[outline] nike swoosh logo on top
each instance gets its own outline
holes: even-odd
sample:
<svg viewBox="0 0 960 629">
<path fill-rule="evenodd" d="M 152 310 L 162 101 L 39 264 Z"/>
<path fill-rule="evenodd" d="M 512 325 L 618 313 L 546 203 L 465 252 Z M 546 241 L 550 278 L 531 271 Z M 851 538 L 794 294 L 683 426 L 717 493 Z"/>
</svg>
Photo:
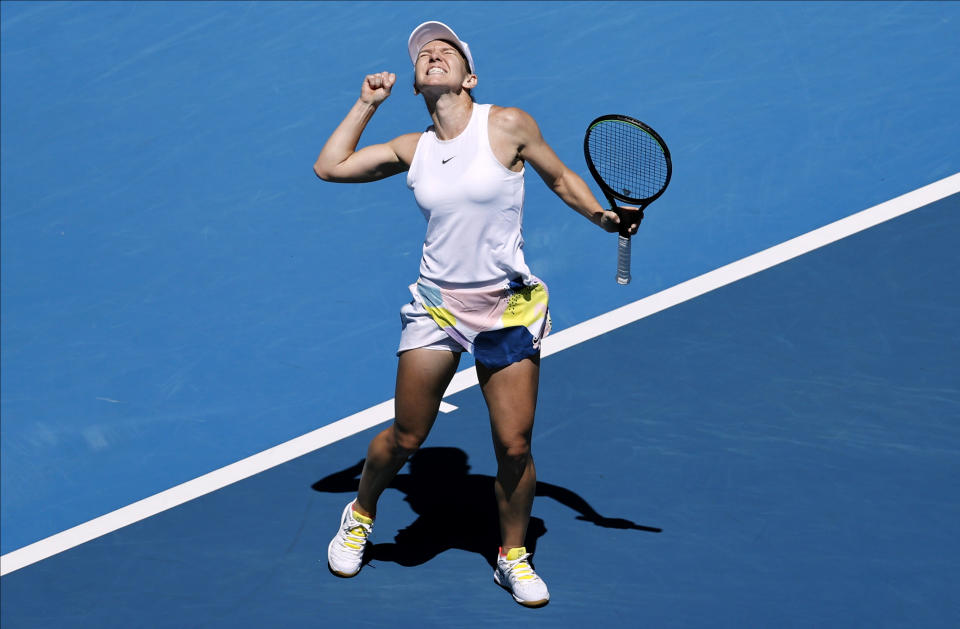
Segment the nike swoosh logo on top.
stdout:
<svg viewBox="0 0 960 629">
<path fill-rule="evenodd" d="M 442 160 L 442 164 L 445 164 L 456 157 L 457 156 L 453 156 L 444 160 Z"/>
</svg>

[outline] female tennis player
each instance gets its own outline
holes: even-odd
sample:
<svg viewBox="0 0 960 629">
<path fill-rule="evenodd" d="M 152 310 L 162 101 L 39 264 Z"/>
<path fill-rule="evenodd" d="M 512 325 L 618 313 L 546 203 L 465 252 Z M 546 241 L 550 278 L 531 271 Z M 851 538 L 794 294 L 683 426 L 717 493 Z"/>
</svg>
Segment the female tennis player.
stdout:
<svg viewBox="0 0 960 629">
<path fill-rule="evenodd" d="M 372 530 L 379 497 L 408 459 L 424 442 L 437 416 L 443 394 L 456 371 L 463 350 L 474 353 L 478 378 L 488 408 L 498 468 L 495 484 L 502 544 L 493 578 L 522 605 L 536 608 L 549 602 L 548 589 L 533 568 L 524 543 L 537 481 L 530 446 L 538 389 L 540 342 L 549 331 L 547 286 L 529 270 L 523 255 L 522 221 L 525 165 L 529 163 L 563 202 L 608 232 L 618 232 L 622 216 L 634 234 L 642 217 L 630 208 L 606 211 L 582 179 L 566 167 L 544 140 L 534 118 L 519 109 L 475 103 L 470 92 L 479 83 L 470 47 L 445 24 L 433 21 L 420 24 L 409 36 L 408 51 L 415 70 L 414 93 L 423 96 L 432 123 L 424 132 L 403 134 L 387 142 L 356 149 L 365 126 L 391 92 L 397 76 L 383 71 L 365 76 L 358 101 L 328 139 L 314 165 L 316 176 L 331 182 L 370 182 L 407 171 L 406 181 L 428 223 L 418 279 L 410 288 L 413 300 L 401 309 L 401 331 L 395 399 L 395 421 L 370 441 L 357 495 L 343 510 L 339 530 L 327 549 L 329 569 L 338 576 L 353 577 L 362 567 L 364 549 Z"/>
</svg>

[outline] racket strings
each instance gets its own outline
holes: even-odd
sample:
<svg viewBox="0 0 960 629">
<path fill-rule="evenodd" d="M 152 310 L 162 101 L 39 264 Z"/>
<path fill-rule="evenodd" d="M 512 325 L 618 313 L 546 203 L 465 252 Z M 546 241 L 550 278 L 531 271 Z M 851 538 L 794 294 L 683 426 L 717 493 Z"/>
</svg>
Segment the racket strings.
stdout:
<svg viewBox="0 0 960 629">
<path fill-rule="evenodd" d="M 659 142 L 642 128 L 624 121 L 610 120 L 596 124 L 590 131 L 588 142 L 589 155 L 602 181 L 619 196 L 639 200 L 647 199 L 659 193 L 667 182 L 668 166 L 664 151 Z"/>
</svg>

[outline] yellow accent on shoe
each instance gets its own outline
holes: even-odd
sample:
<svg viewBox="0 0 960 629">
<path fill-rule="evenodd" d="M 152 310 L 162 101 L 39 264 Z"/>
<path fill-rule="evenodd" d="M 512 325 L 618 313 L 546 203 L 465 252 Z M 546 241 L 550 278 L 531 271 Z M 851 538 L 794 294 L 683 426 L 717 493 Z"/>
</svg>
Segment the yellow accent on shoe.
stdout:
<svg viewBox="0 0 960 629">
<path fill-rule="evenodd" d="M 372 525 L 374 520 L 372 518 L 365 516 L 360 513 L 354 508 L 352 510 L 352 514 L 355 519 L 360 522 L 367 525 Z"/>
<path fill-rule="evenodd" d="M 550 595 L 545 583 L 534 571 L 532 566 L 529 562 L 530 555 L 524 547 L 509 549 L 506 555 L 499 556 L 494 574 L 494 581 L 503 588 L 507 589 L 518 603 L 527 607 L 541 607 L 549 602 Z"/>
<path fill-rule="evenodd" d="M 525 547 L 520 547 L 516 548 L 513 548 L 508 551 L 505 558 L 509 561 L 515 560 L 527 553 Z"/>
<path fill-rule="evenodd" d="M 346 504 L 341 516 L 340 529 L 328 545 L 327 562 L 331 572 L 339 577 L 353 577 L 359 572 L 363 564 L 363 556 L 368 538 L 372 532 L 372 519 L 357 513 L 353 510 L 354 502 Z"/>
</svg>

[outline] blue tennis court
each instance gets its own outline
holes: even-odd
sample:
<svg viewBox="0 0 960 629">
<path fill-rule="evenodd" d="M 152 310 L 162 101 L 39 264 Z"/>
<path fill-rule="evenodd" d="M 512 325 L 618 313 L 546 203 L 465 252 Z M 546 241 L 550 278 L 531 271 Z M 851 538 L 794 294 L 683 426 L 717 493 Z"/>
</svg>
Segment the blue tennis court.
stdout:
<svg viewBox="0 0 960 629">
<path fill-rule="evenodd" d="M 960 5 L 947 3 L 50 3 L 0 2 L 2 101 L 2 498 L 0 618 L 4 627 L 292 627 L 334 624 L 475 627 L 506 620 L 548 627 L 611 623 L 690 627 L 779 626 L 955 627 L 960 618 L 951 577 L 960 555 L 953 529 L 960 516 L 960 383 L 956 247 L 960 233 L 960 43 L 955 35 Z M 559 156 L 583 176 L 582 131 L 596 115 L 619 110 L 650 122 L 669 142 L 676 167 L 670 190 L 649 211 L 634 246 L 634 282 L 626 289 L 614 283 L 614 240 L 561 205 L 532 172 L 527 173 L 526 251 L 531 267 L 550 283 L 556 343 L 544 360 L 534 443 L 539 485 L 527 542 L 553 597 L 543 610 L 523 610 L 492 582 L 490 563 L 497 544 L 492 484 L 496 472 L 485 405 L 467 364 L 432 434 L 381 500 L 370 563 L 351 581 L 329 575 L 324 556 L 373 431 L 390 419 L 399 308 L 415 275 L 424 224 L 401 180 L 341 187 L 316 181 L 309 169 L 325 137 L 354 101 L 362 74 L 392 68 L 409 85 L 405 42 L 411 28 L 426 19 L 443 19 L 470 42 L 478 64 L 479 101 L 516 105 L 532 113 Z M 699 293 L 637 315 L 637 305 L 731 264 L 866 210 L 870 217 L 896 197 L 900 208 L 890 216 L 717 282 Z M 399 89 L 367 130 L 371 141 L 427 126 L 422 101 Z M 642 82 L 623 80 L 622 66 L 645 76 Z"/>
</svg>

